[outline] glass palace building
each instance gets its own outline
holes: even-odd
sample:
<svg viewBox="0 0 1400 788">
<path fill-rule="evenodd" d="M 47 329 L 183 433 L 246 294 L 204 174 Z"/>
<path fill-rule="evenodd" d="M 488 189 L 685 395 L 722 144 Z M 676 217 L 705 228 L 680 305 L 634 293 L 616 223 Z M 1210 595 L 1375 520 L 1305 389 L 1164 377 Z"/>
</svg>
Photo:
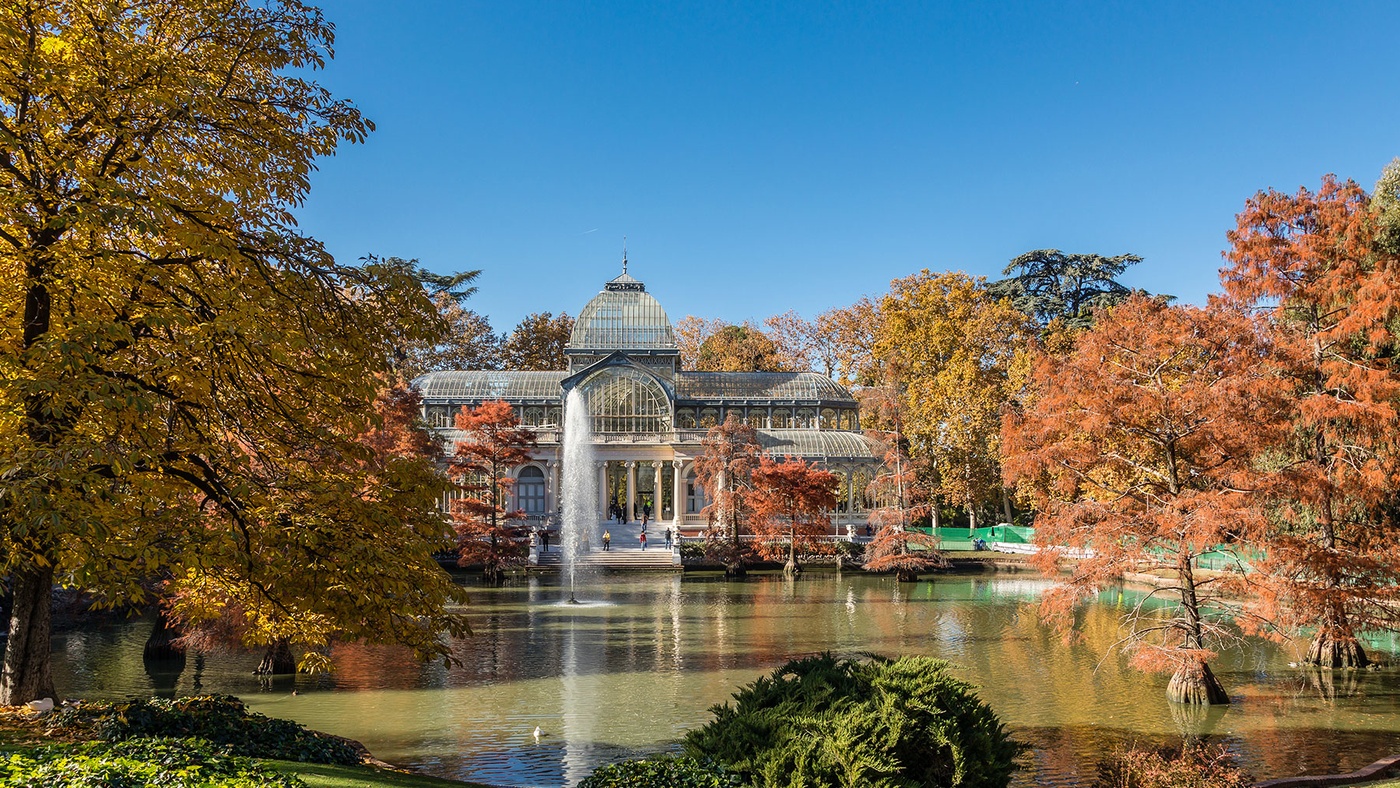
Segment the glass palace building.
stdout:
<svg viewBox="0 0 1400 788">
<path fill-rule="evenodd" d="M 697 372 L 682 369 L 673 328 L 662 305 L 625 269 L 581 310 L 567 348 L 567 371 L 438 371 L 417 378 L 425 419 L 449 448 L 457 440 L 453 418 L 461 408 L 496 399 L 511 403 L 522 423 L 535 430 L 539 443 L 531 461 L 514 470 L 513 504 L 538 525 L 550 525 L 560 508 L 563 402 L 568 393 L 577 388 L 589 404 L 600 495 L 596 508 L 601 522 L 618 506 L 633 521 L 648 507 L 653 520 L 690 531 L 703 527 L 707 493 L 696 481 L 693 465 L 707 431 L 732 415 L 756 428 L 764 452 L 777 458 L 789 456 L 815 462 L 839 476 L 839 503 L 833 517 L 836 527 L 865 523 L 868 506 L 865 491 L 880 456 L 879 446 L 861 433 L 857 402 L 851 393 L 824 375 L 806 372 Z"/>
</svg>

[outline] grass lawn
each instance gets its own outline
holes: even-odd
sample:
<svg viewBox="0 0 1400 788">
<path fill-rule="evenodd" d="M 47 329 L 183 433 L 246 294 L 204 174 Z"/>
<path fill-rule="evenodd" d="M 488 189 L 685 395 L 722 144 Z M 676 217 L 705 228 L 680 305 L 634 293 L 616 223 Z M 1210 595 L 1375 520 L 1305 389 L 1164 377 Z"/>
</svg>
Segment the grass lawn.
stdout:
<svg viewBox="0 0 1400 788">
<path fill-rule="evenodd" d="M 339 766 L 267 760 L 266 764 L 282 773 L 295 776 L 312 788 L 350 788 L 362 786 L 388 786 L 398 788 L 490 788 L 483 785 L 375 769 L 370 767 L 352 766 Z"/>
</svg>

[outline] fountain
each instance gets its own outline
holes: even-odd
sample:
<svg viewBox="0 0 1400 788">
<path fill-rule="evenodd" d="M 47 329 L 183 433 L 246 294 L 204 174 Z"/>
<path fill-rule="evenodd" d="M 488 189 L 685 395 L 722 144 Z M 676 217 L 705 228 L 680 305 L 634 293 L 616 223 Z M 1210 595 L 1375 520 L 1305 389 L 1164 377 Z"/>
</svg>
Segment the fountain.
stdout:
<svg viewBox="0 0 1400 788">
<path fill-rule="evenodd" d="M 596 506 L 598 495 L 589 413 L 586 400 L 577 388 L 568 393 L 564 408 L 562 497 L 563 519 L 560 533 L 563 567 L 567 580 L 570 604 L 578 604 L 575 587 L 578 561 L 585 534 L 590 534 L 597 526 Z"/>
</svg>

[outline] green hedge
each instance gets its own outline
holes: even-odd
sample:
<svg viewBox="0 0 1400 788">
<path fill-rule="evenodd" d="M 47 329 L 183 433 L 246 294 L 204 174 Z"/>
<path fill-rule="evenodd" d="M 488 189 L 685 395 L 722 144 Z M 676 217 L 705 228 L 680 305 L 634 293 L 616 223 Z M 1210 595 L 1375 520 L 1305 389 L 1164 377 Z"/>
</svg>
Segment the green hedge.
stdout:
<svg viewBox="0 0 1400 788">
<path fill-rule="evenodd" d="M 161 786 L 165 788 L 305 788 L 305 784 L 295 778 L 277 773 L 246 758 L 219 753 L 217 746 L 199 739 L 182 740 L 134 738 L 122 742 L 43 747 L 32 751 L 0 756 L 0 786 L 7 788 L 142 788 L 146 786 Z"/>
<path fill-rule="evenodd" d="M 704 763 L 694 758 L 663 756 L 651 759 L 627 761 L 601 767 L 579 784 L 579 788 L 741 788 L 746 784 L 739 776 L 712 764 Z"/>
<path fill-rule="evenodd" d="M 1025 746 L 1013 740 L 989 707 L 978 699 L 972 686 L 954 677 L 947 662 L 924 657 L 907 657 L 895 660 L 873 657 L 863 661 L 839 660 L 828 654 L 791 662 L 736 692 L 733 703 L 712 708 L 716 719 L 685 737 L 685 753 L 699 758 L 710 758 L 763 788 L 812 788 L 816 786 L 846 786 L 850 788 L 1006 788 Z"/>
<path fill-rule="evenodd" d="M 231 754 L 249 757 L 331 764 L 357 764 L 360 760 L 359 752 L 344 740 L 313 731 L 291 721 L 248 712 L 241 701 L 232 696 L 207 695 L 175 699 L 142 698 L 119 702 L 85 702 L 75 707 L 67 707 L 51 716 L 48 727 L 86 730 L 102 740 L 117 741 L 140 737 L 198 738 L 225 747 Z"/>
</svg>

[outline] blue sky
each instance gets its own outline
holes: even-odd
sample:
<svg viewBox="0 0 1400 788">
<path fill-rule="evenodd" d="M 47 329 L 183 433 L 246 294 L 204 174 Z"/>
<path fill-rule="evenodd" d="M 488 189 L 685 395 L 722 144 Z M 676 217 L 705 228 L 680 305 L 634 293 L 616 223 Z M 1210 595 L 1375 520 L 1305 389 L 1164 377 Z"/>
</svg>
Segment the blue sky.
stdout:
<svg viewBox="0 0 1400 788">
<path fill-rule="evenodd" d="M 610 3 L 324 0 L 325 15 L 337 26 L 337 59 L 317 79 L 358 105 L 379 127 L 367 142 L 321 162 L 301 225 L 343 258 L 370 253 L 415 257 L 434 270 L 483 269 L 472 306 L 505 330 L 530 311 L 576 311 L 617 271 L 624 234 L 633 268 L 676 320 L 687 313 L 739 321 L 794 309 L 807 315 L 885 291 L 890 279 L 926 268 L 997 277 L 1009 258 L 1033 248 L 1143 256 L 1127 283 L 1200 303 L 1214 289 L 1226 232 L 1248 196 L 1265 187 L 1294 190 L 1332 172 L 1372 187 L 1383 165 L 1400 154 L 1400 65 L 1392 42 L 1400 24 L 1400 2 L 884 3 Z"/>
</svg>

